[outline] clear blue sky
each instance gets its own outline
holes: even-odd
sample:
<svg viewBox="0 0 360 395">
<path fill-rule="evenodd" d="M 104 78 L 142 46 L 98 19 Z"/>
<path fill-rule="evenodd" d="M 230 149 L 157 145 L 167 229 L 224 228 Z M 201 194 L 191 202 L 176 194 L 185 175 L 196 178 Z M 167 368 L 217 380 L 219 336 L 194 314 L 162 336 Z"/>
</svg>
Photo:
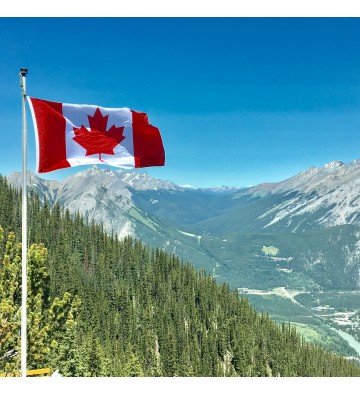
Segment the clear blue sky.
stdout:
<svg viewBox="0 0 360 395">
<path fill-rule="evenodd" d="M 94 104 L 107 107 L 127 107 L 148 113 L 150 122 L 161 130 L 166 153 L 166 167 L 145 169 L 152 176 L 198 187 L 225 185 L 244 186 L 285 179 L 311 166 L 319 166 L 336 159 L 348 162 L 360 158 L 360 18 L 0 18 L 0 119 L 1 123 L 0 174 L 21 170 L 21 97 L 18 74 L 20 67 L 28 67 L 27 88 L 30 96 L 68 103 Z M 29 169 L 35 171 L 35 152 L 33 127 L 29 113 Z M 46 174 L 46 178 L 61 179 L 83 168 L 77 167 Z"/>
</svg>

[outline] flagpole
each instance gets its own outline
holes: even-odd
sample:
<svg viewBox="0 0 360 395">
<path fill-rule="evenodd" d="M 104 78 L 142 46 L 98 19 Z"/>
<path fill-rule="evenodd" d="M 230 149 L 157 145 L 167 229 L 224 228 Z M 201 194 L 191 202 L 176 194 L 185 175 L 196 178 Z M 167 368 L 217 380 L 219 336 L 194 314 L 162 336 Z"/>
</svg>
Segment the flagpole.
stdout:
<svg viewBox="0 0 360 395">
<path fill-rule="evenodd" d="M 26 76 L 29 71 L 25 68 L 20 68 L 20 84 L 22 91 L 22 288 L 21 321 L 21 376 L 26 378 L 27 356 L 27 314 L 26 310 L 27 290 L 27 133 L 26 110 Z"/>
</svg>

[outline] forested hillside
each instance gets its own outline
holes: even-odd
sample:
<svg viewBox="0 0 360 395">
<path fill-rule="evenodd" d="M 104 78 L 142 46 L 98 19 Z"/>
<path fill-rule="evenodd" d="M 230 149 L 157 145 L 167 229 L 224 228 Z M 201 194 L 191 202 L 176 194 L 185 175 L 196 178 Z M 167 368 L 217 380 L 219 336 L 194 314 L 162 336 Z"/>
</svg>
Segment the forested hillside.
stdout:
<svg viewBox="0 0 360 395">
<path fill-rule="evenodd" d="M 197 271 L 188 263 L 184 263 L 177 257 L 158 250 L 151 250 L 139 241 L 128 237 L 121 241 L 105 233 L 102 227 L 77 215 L 73 217 L 57 205 L 51 208 L 32 193 L 29 200 L 30 244 L 36 243 L 29 252 L 32 258 L 29 262 L 30 273 L 41 273 L 34 282 L 29 281 L 30 294 L 39 295 L 36 308 L 43 313 L 44 320 L 37 331 L 29 329 L 29 344 L 33 345 L 29 359 L 33 368 L 52 367 L 64 375 L 99 376 L 360 376 L 360 368 L 341 357 L 304 342 L 291 326 L 275 324 L 268 316 L 257 314 L 245 298 L 241 298 L 225 284 L 217 284 L 209 274 Z M 20 247 L 15 243 L 20 241 L 21 227 L 20 194 L 8 186 L 6 179 L 0 176 L 0 225 L 3 229 L 0 248 L 0 306 L 13 304 L 13 324 L 5 326 L 5 310 L 0 311 L 0 372 L 19 367 L 18 343 L 16 339 L 9 345 L 9 328 L 18 328 L 18 308 L 20 291 L 7 294 L 9 281 L 15 284 L 20 282 Z M 66 314 L 55 319 L 58 304 L 67 307 Z M 54 323 L 62 320 L 63 326 L 54 328 Z M 41 331 L 48 324 L 48 331 Z M 58 331 L 63 328 L 63 337 Z M 40 276 L 44 280 L 39 286 Z"/>
</svg>

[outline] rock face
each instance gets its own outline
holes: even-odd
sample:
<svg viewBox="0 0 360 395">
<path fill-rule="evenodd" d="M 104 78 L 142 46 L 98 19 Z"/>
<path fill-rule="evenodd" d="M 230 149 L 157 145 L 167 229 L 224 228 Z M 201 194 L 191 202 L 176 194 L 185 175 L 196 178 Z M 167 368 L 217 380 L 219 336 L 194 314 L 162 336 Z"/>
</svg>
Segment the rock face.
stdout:
<svg viewBox="0 0 360 395">
<path fill-rule="evenodd" d="M 57 202 L 61 204 L 64 208 L 68 208 L 72 213 L 77 211 L 97 222 L 103 222 L 105 228 L 110 232 L 114 232 L 121 238 L 127 235 L 135 235 L 137 227 L 147 226 L 154 227 L 150 219 L 135 206 L 132 196 L 134 191 L 159 190 L 183 190 L 172 182 L 155 179 L 144 173 L 129 172 L 120 170 L 102 169 L 94 166 L 84 171 L 81 171 L 61 182 L 42 179 L 33 174 L 29 178 L 29 183 L 41 196 L 46 198 L 50 204 Z M 9 182 L 16 187 L 21 188 L 21 173 L 13 173 L 7 177 Z"/>
<path fill-rule="evenodd" d="M 360 225 L 360 159 L 347 164 L 337 161 L 331 162 L 322 167 L 313 167 L 287 180 L 277 183 L 260 185 L 243 191 L 237 196 L 248 195 L 256 197 L 280 196 L 279 202 L 259 215 L 255 220 L 260 220 L 263 229 L 270 229 L 274 227 L 278 230 L 290 229 L 292 232 L 348 224 Z"/>
</svg>

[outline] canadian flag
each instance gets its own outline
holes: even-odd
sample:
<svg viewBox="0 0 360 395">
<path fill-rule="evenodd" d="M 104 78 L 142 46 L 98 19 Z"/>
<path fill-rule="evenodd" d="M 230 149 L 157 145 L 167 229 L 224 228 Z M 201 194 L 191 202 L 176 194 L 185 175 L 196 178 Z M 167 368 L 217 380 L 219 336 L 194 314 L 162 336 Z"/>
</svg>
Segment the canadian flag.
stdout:
<svg viewBox="0 0 360 395">
<path fill-rule="evenodd" d="M 113 166 L 125 168 L 137 168 L 153 166 L 163 166 L 165 162 L 165 154 L 160 133 L 157 128 L 149 124 L 147 115 L 127 108 L 105 108 L 93 105 L 86 105 L 59 103 L 31 97 L 27 97 L 31 111 L 34 125 L 37 150 L 37 170 L 39 174 L 73 166 L 91 164 L 107 164 Z"/>
</svg>

